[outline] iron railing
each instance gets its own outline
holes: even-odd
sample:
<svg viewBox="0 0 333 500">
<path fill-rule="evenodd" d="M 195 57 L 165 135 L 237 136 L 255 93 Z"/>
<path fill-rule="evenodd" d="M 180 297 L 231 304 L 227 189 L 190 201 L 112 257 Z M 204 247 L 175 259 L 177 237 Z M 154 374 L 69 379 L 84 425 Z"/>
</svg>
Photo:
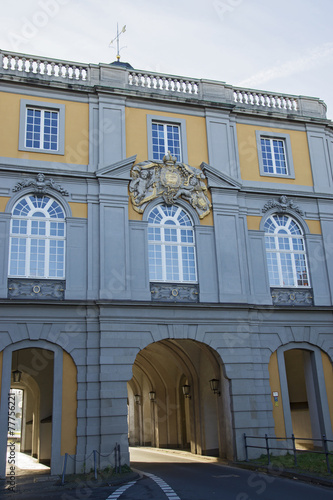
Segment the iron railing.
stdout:
<svg viewBox="0 0 333 500">
<path fill-rule="evenodd" d="M 270 437 L 266 434 L 263 436 L 252 436 L 244 434 L 244 440 L 246 461 L 249 461 L 248 454 L 248 448 L 264 449 L 266 451 L 268 466 L 271 462 L 271 450 L 282 450 L 286 452 L 292 452 L 294 459 L 294 465 L 297 466 L 297 453 L 312 453 L 325 455 L 326 460 L 327 472 L 332 474 L 329 460 L 329 456 L 333 456 L 333 452 L 329 452 L 328 443 L 333 443 L 333 440 L 327 439 L 325 435 L 320 438 L 307 438 L 295 437 L 293 433 L 290 437 Z M 311 441 L 315 443 L 319 442 L 322 450 L 313 449 L 309 450 L 301 449 L 297 448 L 296 441 Z M 270 444 L 270 441 L 284 441 L 286 442 L 291 441 L 291 447 L 287 446 L 275 446 Z M 250 439 L 262 440 L 264 441 L 263 446 L 256 444 L 248 444 L 248 440 L 252 440 Z"/>
</svg>

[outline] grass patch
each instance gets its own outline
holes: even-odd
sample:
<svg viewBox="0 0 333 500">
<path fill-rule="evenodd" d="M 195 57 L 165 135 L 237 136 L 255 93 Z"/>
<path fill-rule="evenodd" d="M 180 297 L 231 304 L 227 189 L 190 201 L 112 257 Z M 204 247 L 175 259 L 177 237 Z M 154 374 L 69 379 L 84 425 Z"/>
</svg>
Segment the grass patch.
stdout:
<svg viewBox="0 0 333 500">
<path fill-rule="evenodd" d="M 297 452 L 297 466 L 295 466 L 294 459 L 294 455 L 288 453 L 288 454 L 281 456 L 270 455 L 270 461 L 271 465 L 279 468 L 280 469 L 284 469 L 293 470 L 300 473 L 311 473 L 309 474 L 333 478 L 333 474 L 327 472 L 326 458 L 324 454 L 305 452 Z M 247 462 L 253 464 L 267 466 L 268 462 L 267 455 L 262 455 L 258 458 Z M 331 471 L 333 471 L 333 456 L 329 456 L 329 460 Z"/>
<path fill-rule="evenodd" d="M 126 464 L 121 466 L 121 473 L 116 473 L 114 468 L 110 467 L 106 467 L 104 470 L 97 469 L 97 480 L 95 479 L 94 472 L 92 469 L 89 472 L 76 474 L 65 474 L 65 483 L 69 483 L 76 482 L 74 483 L 88 482 L 97 483 L 106 481 L 110 481 L 118 478 L 122 478 L 124 474 L 132 472 L 131 468 Z"/>
</svg>

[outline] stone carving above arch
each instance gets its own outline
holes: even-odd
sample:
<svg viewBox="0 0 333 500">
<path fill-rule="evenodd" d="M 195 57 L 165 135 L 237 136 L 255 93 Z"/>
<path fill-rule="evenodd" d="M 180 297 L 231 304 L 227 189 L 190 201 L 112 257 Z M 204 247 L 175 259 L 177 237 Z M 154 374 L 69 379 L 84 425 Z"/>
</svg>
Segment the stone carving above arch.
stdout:
<svg viewBox="0 0 333 500">
<path fill-rule="evenodd" d="M 286 195 L 282 195 L 281 197 L 280 195 L 279 201 L 272 199 L 265 203 L 264 207 L 262 208 L 262 212 L 265 213 L 269 210 L 272 209 L 276 209 L 281 212 L 285 212 L 288 210 L 292 210 L 302 216 L 304 216 L 304 212 L 300 209 L 298 205 L 294 203 L 293 199 L 288 199 Z"/>
<path fill-rule="evenodd" d="M 36 178 L 27 178 L 20 181 L 13 187 L 13 192 L 18 192 L 27 187 L 31 188 L 35 195 L 44 195 L 48 189 L 51 189 L 58 192 L 64 196 L 68 196 L 69 195 L 68 191 L 64 189 L 61 185 L 57 183 L 51 178 L 46 179 L 45 175 L 42 173 L 38 173 Z"/>
<path fill-rule="evenodd" d="M 207 188 L 204 181 L 206 178 L 202 170 L 190 166 L 183 163 L 177 163 L 177 159 L 169 153 L 163 158 L 163 163 L 146 161 L 138 164 L 133 167 L 131 173 L 132 180 L 130 181 L 129 190 L 132 203 L 134 210 L 139 213 L 143 213 L 148 203 L 161 195 L 167 205 L 174 205 L 180 197 L 189 202 L 196 211 L 201 219 L 210 213 L 211 204 L 207 196 Z"/>
</svg>

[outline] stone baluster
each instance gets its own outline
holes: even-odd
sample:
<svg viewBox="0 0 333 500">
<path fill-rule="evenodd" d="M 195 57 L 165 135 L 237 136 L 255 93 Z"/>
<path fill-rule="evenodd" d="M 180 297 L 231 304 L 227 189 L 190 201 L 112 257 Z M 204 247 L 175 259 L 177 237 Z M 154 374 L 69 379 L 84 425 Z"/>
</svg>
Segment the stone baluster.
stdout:
<svg viewBox="0 0 333 500">
<path fill-rule="evenodd" d="M 146 87 L 148 88 L 149 86 L 148 76 L 147 74 L 143 74 L 143 85 L 141 86 Z"/>
<path fill-rule="evenodd" d="M 20 59 L 17 55 L 15 58 L 15 60 L 14 67 L 15 71 L 19 71 L 19 65 Z"/>
<path fill-rule="evenodd" d="M 28 63 L 27 72 L 32 73 L 33 71 L 33 60 L 31 57 L 28 61 Z"/>
<path fill-rule="evenodd" d="M 65 78 L 69 78 L 69 66 L 67 63 L 65 66 L 65 72 L 64 76 Z"/>
<path fill-rule="evenodd" d="M 41 60 L 37 59 L 36 62 L 36 74 L 40 74 L 41 72 Z"/>
<path fill-rule="evenodd" d="M 56 63 L 52 62 L 51 65 L 51 73 L 50 71 L 51 76 L 55 76 L 56 72 L 55 71 Z"/>
<path fill-rule="evenodd" d="M 25 73 L 26 73 L 26 62 L 27 60 L 24 56 L 22 59 L 22 64 L 21 71 Z"/>
</svg>

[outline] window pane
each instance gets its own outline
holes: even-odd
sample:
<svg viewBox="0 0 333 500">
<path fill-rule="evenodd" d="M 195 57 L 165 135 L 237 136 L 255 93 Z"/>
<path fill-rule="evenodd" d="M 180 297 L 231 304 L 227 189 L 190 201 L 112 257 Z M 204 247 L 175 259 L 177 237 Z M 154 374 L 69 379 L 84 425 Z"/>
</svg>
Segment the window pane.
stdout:
<svg viewBox="0 0 333 500">
<path fill-rule="evenodd" d="M 294 278 L 292 264 L 292 258 L 290 254 L 280 254 L 282 274 L 283 286 L 294 286 Z"/>
<path fill-rule="evenodd" d="M 161 246 L 159 245 L 149 245 L 148 251 L 149 263 L 149 267 L 150 279 L 155 280 L 162 280 L 163 278 L 162 265 L 162 253 Z"/>
<path fill-rule="evenodd" d="M 27 108 L 26 113 L 25 145 L 25 147 L 29 148 L 42 149 L 54 151 L 58 151 L 59 135 L 59 111 L 52 111 L 36 108 Z"/>
<path fill-rule="evenodd" d="M 44 270 L 45 266 L 45 241 L 43 240 L 32 239 L 30 247 L 30 276 L 43 277 L 45 276 Z"/>
<path fill-rule="evenodd" d="M 197 278 L 196 272 L 194 234 L 190 218 L 183 209 L 174 205 L 170 206 L 162 204 L 155 207 L 148 216 L 149 225 L 148 230 L 149 252 L 150 280 L 177 281 L 190 281 L 195 282 Z M 159 242 L 159 245 L 153 245 L 154 240 Z"/>
<path fill-rule="evenodd" d="M 152 122 L 152 139 L 153 159 L 155 160 L 162 161 L 164 156 L 170 151 L 172 155 L 177 157 L 177 161 L 181 161 L 180 129 L 179 125 L 175 125 L 164 123 L 160 123 Z"/>
<path fill-rule="evenodd" d="M 285 215 L 273 215 L 267 219 L 264 226 L 266 231 L 265 242 L 270 286 L 278 286 L 285 287 L 290 286 L 294 287 L 301 286 L 309 286 L 305 247 L 301 229 L 297 223 L 292 218 Z"/>
<path fill-rule="evenodd" d="M 166 275 L 166 279 L 171 281 L 176 280 L 174 281 L 178 281 L 180 277 L 179 274 L 178 252 L 178 248 L 174 246 L 165 246 L 165 259 Z"/>
<path fill-rule="evenodd" d="M 269 138 L 261 138 L 261 151 L 263 168 L 265 173 L 280 175 L 287 175 L 288 173 L 287 165 L 286 160 L 284 140 L 281 140 Z"/>
<path fill-rule="evenodd" d="M 17 202 L 13 209 L 11 225 L 9 276 L 52 278 L 63 278 L 65 267 L 65 226 L 64 213 L 62 208 L 57 201 L 52 199 L 48 196 L 38 196 L 28 195 Z"/>
<path fill-rule="evenodd" d="M 10 266 L 10 275 L 15 276 L 24 276 L 26 272 L 25 270 L 26 250 L 26 240 L 19 238 L 12 238 L 11 243 Z"/>
<path fill-rule="evenodd" d="M 182 247 L 182 255 L 183 273 L 183 277 L 184 281 L 192 281 L 196 279 L 195 257 L 194 252 L 194 247 Z"/>
</svg>

